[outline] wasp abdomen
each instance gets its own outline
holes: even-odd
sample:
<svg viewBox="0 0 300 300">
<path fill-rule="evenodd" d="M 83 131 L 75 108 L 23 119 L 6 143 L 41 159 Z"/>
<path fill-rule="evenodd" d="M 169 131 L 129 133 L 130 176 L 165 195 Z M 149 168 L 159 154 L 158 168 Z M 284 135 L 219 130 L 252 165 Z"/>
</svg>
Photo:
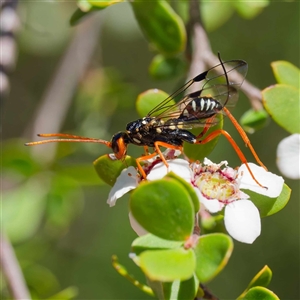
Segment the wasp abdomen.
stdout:
<svg viewBox="0 0 300 300">
<path fill-rule="evenodd" d="M 220 102 L 210 97 L 198 97 L 200 98 L 195 98 L 190 101 L 185 107 L 179 117 L 179 119 L 185 120 L 204 119 L 209 118 L 216 114 L 217 113 L 222 110 L 223 106 Z"/>
</svg>

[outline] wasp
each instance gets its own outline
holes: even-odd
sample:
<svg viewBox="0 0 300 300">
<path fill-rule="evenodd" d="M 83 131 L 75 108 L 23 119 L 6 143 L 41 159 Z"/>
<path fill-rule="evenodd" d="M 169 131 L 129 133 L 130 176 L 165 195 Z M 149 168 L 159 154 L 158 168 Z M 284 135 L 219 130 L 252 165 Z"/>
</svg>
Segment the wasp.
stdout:
<svg viewBox="0 0 300 300">
<path fill-rule="evenodd" d="M 190 80 L 154 108 L 144 117 L 128 123 L 125 130 L 115 134 L 110 141 L 99 139 L 59 133 L 55 134 L 38 134 L 38 136 L 51 139 L 27 143 L 25 145 L 29 146 L 55 142 L 86 142 L 103 144 L 112 149 L 115 155 L 118 160 L 124 160 L 126 156 L 128 145 L 131 144 L 138 146 L 143 146 L 146 154 L 136 159 L 138 169 L 142 177 L 145 179 L 146 175 L 141 165 L 141 161 L 149 159 L 157 155 L 159 155 L 164 164 L 168 167 L 168 163 L 161 151 L 160 147 L 175 149 L 183 152 L 183 143 L 200 144 L 205 144 L 220 135 L 224 135 L 233 147 L 241 160 L 247 167 L 252 177 L 259 186 L 262 186 L 255 178 L 251 170 L 243 153 L 228 132 L 222 129 L 216 130 L 205 136 L 208 129 L 217 122 L 216 117 L 219 114 L 224 114 L 228 116 L 257 161 L 262 167 L 266 168 L 260 160 L 250 142 L 245 132 L 228 109 L 236 104 L 238 97 L 238 90 L 243 82 L 247 72 L 248 66 L 246 62 L 242 60 L 233 60 L 222 62 L 219 54 L 220 63 Z M 187 90 L 196 83 L 202 84 L 202 88 L 196 91 L 186 94 Z M 203 128 L 200 134 L 196 136 L 188 130 L 199 127 Z M 150 154 L 148 150 L 149 146 L 155 150 Z M 175 105 L 173 101 L 177 98 L 181 99 Z M 240 73 L 240 76 L 236 77 L 236 72 Z"/>
</svg>

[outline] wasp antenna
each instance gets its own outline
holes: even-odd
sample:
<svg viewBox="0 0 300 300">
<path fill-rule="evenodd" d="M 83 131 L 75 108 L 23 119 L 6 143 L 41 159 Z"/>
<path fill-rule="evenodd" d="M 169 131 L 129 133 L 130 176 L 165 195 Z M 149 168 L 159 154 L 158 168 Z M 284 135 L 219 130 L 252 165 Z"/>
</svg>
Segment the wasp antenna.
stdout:
<svg viewBox="0 0 300 300">
<path fill-rule="evenodd" d="M 72 136 L 72 138 L 56 139 L 50 139 L 41 141 L 31 142 L 25 143 L 25 146 L 32 146 L 50 143 L 57 142 L 72 142 L 91 143 L 98 143 L 103 144 L 110 148 L 111 148 L 111 142 L 99 139 L 89 138 L 82 137 L 74 138 L 78 136 L 76 136 L 65 134 L 41 134 L 37 136 L 43 137 L 47 137 L 51 136 L 52 137 L 61 136 L 68 137 Z"/>
<path fill-rule="evenodd" d="M 71 139 L 76 139 L 93 140 L 98 140 L 100 139 L 92 138 L 91 138 L 80 136 L 70 134 L 60 133 L 50 133 L 48 134 L 37 134 L 37 136 L 42 137 L 61 137 Z"/>
</svg>

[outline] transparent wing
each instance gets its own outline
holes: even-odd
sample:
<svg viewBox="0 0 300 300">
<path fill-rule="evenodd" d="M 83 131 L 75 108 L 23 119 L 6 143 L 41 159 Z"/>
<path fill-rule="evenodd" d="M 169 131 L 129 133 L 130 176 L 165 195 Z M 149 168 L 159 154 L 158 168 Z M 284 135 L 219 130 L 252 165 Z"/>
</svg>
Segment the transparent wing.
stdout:
<svg viewBox="0 0 300 300">
<path fill-rule="evenodd" d="M 234 106 L 238 98 L 238 94 L 237 90 L 243 82 L 247 72 L 248 66 L 246 62 L 242 60 L 231 60 L 220 64 L 198 75 L 189 81 L 174 93 L 172 94 L 147 114 L 150 116 L 156 112 L 156 118 L 163 119 L 174 119 L 179 117 L 186 105 L 192 101 L 193 99 L 205 96 L 214 98 L 220 102 L 224 106 Z M 200 82 L 203 81 L 202 87 L 199 91 L 188 94 L 184 96 L 195 82 Z M 180 97 L 181 99 L 179 102 L 171 105 L 169 101 Z M 203 126 L 200 121 L 202 119 L 198 117 L 198 123 L 200 122 L 199 126 Z M 197 124 L 193 119 L 193 123 Z"/>
</svg>

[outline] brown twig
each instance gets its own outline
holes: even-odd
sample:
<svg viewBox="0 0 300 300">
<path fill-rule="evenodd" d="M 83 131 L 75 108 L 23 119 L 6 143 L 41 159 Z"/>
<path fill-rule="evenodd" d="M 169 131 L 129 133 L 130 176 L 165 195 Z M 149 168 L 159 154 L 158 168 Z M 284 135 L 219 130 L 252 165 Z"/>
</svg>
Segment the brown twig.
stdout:
<svg viewBox="0 0 300 300">
<path fill-rule="evenodd" d="M 190 69 L 188 74 L 188 78 L 192 78 L 199 74 L 199 70 L 203 70 L 206 68 L 210 68 L 218 64 L 219 64 L 219 59 L 212 51 L 209 40 L 205 31 L 201 23 L 199 7 L 199 0 L 190 0 L 190 23 L 189 27 L 191 31 L 190 35 L 192 40 L 193 48 L 191 59 Z M 249 99 L 253 108 L 256 110 L 262 109 L 262 98 L 260 90 L 248 81 L 244 79 L 242 86 L 240 88 Z M 237 72 L 236 72 L 230 77 L 237 82 L 242 82 L 241 75 Z M 196 85 L 195 90 L 199 89 Z"/>
<path fill-rule="evenodd" d="M 22 273 L 21 269 L 19 265 L 13 249 L 9 241 L 3 232 L 2 232 L 0 236 L 0 263 L 3 275 L 5 276 L 7 285 L 10 291 L 13 298 L 17 300 L 20 299 L 24 300 L 27 299 L 31 299 L 30 295 L 27 289 Z"/>
</svg>

